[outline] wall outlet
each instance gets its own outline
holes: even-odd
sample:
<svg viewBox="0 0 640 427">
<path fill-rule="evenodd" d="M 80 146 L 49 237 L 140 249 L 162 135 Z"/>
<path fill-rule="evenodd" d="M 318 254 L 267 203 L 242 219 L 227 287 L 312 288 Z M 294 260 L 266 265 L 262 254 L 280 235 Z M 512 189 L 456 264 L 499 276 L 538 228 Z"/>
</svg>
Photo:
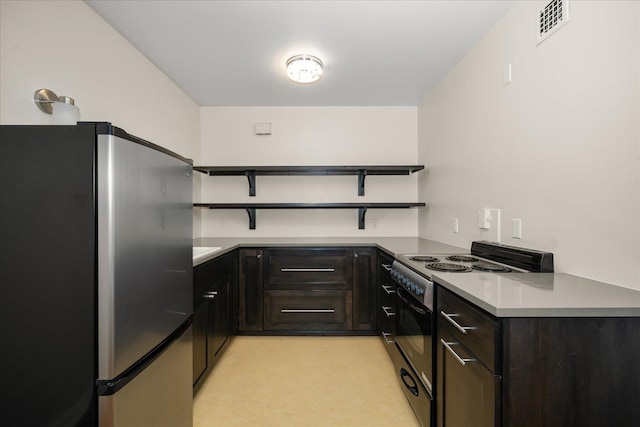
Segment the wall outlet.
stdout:
<svg viewBox="0 0 640 427">
<path fill-rule="evenodd" d="M 453 234 L 454 233 L 458 233 L 459 231 L 459 220 L 456 218 L 455 217 L 452 221 L 451 226 Z"/>
<path fill-rule="evenodd" d="M 373 216 L 370 220 L 370 224 L 372 229 L 376 229 L 378 225 L 378 218 L 374 217 Z"/>
</svg>

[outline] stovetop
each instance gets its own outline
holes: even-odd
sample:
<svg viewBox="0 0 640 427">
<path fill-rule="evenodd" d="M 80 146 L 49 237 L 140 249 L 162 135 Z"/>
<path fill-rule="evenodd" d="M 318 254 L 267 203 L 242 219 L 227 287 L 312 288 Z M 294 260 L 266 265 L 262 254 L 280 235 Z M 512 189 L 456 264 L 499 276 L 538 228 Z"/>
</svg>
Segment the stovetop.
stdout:
<svg viewBox="0 0 640 427">
<path fill-rule="evenodd" d="M 487 272 L 492 274 L 511 273 L 544 272 L 554 272 L 552 253 L 504 245 L 492 242 L 477 241 L 472 243 L 470 253 L 462 254 L 406 254 L 398 255 L 392 265 L 391 276 L 395 281 L 417 297 L 428 307 L 432 300 L 433 282 L 432 273 L 461 274 L 476 272 Z"/>
<path fill-rule="evenodd" d="M 420 273 L 429 277 L 434 272 L 458 273 L 481 272 L 506 273 L 513 272 L 526 272 L 530 271 L 485 259 L 468 253 L 469 254 L 407 254 L 399 255 L 398 259 L 410 266 Z"/>
<path fill-rule="evenodd" d="M 430 278 L 431 272 L 467 273 L 475 271 L 497 273 L 526 272 L 553 272 L 553 254 L 529 249 L 504 245 L 492 242 L 478 241 L 472 243 L 471 250 L 466 254 L 406 254 L 398 256 L 400 260 L 422 274 Z"/>
</svg>

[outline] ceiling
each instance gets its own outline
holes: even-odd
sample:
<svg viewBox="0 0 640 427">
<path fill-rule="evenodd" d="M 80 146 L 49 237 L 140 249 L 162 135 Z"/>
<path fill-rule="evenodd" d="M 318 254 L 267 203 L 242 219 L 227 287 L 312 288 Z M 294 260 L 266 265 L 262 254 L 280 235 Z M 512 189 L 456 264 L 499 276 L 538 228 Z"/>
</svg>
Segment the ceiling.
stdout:
<svg viewBox="0 0 640 427">
<path fill-rule="evenodd" d="M 457 0 L 369 1 L 324 0 L 320 1 L 213 1 L 85 0 L 89 5 L 198 103 L 205 106 L 418 106 L 438 82 L 509 9 L 514 1 Z M 301 53 L 318 56 L 325 64 L 324 76 L 319 82 L 308 85 L 293 84 L 286 76 L 285 63 L 289 57 Z"/>
</svg>

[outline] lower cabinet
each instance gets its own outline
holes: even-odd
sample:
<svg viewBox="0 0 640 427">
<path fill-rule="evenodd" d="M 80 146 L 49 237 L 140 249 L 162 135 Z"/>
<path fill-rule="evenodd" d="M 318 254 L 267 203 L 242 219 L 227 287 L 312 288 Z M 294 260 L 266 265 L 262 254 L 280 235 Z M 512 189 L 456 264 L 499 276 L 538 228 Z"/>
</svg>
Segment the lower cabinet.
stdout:
<svg viewBox="0 0 640 427">
<path fill-rule="evenodd" d="M 232 268 L 235 258 L 234 254 L 228 254 L 194 267 L 194 303 L 193 326 L 193 378 L 194 386 L 198 387 L 202 383 L 208 372 L 217 362 L 233 332 L 233 324 L 232 295 L 234 278 Z"/>
<path fill-rule="evenodd" d="M 261 249 L 240 249 L 238 257 L 238 326 L 239 332 L 258 332 L 263 331 L 264 319 L 264 251 Z"/>
<path fill-rule="evenodd" d="M 376 286 L 377 272 L 376 268 L 378 251 L 373 248 L 365 248 L 352 248 L 353 272 L 353 330 L 367 332 L 376 332 L 378 315 L 377 306 L 377 297 Z"/>
<path fill-rule="evenodd" d="M 438 340 L 436 353 L 438 382 L 439 386 L 437 394 L 438 409 L 437 410 L 438 426 L 461 427 L 469 426 L 486 427 L 494 427 L 499 426 L 499 397 L 501 378 L 495 375 L 464 347 L 447 331 L 441 330 L 439 336 L 442 341 Z"/>
<path fill-rule="evenodd" d="M 438 317 L 436 353 L 437 369 L 437 427 L 496 426 L 515 427 L 519 426 L 636 427 L 640 418 L 640 407 L 637 403 L 640 390 L 640 370 L 637 365 L 640 352 L 640 318 L 574 317 L 551 317 L 496 318 L 456 295 L 437 285 L 437 309 Z"/>
<path fill-rule="evenodd" d="M 379 252 L 377 264 L 378 264 L 377 286 L 378 302 L 378 332 L 392 360 L 396 355 L 397 350 L 395 346 L 396 326 L 396 285 L 390 275 L 391 265 L 394 259 L 383 252 Z"/>
<path fill-rule="evenodd" d="M 289 331 L 293 333 L 374 334 L 377 329 L 376 259 L 378 254 L 374 247 L 281 247 L 258 249 L 239 249 L 239 280 L 238 295 L 239 319 L 238 328 L 241 333 L 254 334 L 282 333 Z"/>
<path fill-rule="evenodd" d="M 352 329 L 352 292 L 341 290 L 275 290 L 271 291 L 265 291 L 264 304 L 265 319 L 264 326 L 265 331 L 347 331 Z"/>
</svg>

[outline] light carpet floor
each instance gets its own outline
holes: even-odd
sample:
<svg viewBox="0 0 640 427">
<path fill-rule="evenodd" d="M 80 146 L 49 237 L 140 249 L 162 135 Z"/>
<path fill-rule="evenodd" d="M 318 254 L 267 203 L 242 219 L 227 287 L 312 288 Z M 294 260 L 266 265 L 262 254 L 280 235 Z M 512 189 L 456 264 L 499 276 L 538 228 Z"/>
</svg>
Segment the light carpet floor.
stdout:
<svg viewBox="0 0 640 427">
<path fill-rule="evenodd" d="M 260 337 L 240 336 L 235 338 L 194 398 L 194 427 L 259 426 L 320 426 L 383 427 L 398 426 L 415 427 L 419 426 L 395 376 L 392 362 L 378 337 Z"/>
</svg>

